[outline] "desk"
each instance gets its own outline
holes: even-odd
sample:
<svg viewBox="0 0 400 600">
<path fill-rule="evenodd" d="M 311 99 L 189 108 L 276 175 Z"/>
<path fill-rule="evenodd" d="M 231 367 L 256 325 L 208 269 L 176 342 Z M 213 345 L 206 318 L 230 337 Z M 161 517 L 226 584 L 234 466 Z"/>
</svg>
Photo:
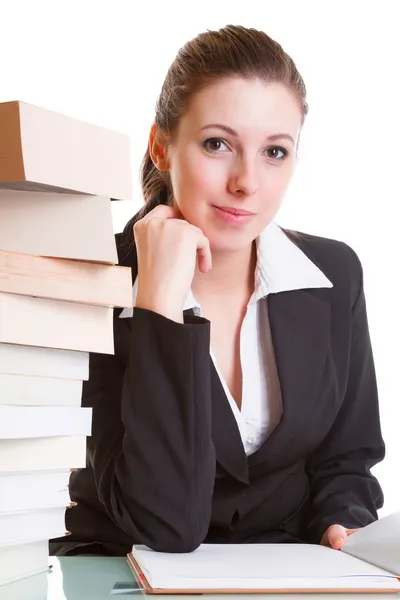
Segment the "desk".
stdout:
<svg viewBox="0 0 400 600">
<path fill-rule="evenodd" d="M 132 584 L 133 577 L 125 559 L 113 557 L 100 557 L 82 556 L 80 557 L 51 557 L 50 562 L 53 566 L 51 572 L 38 575 L 4 586 L 0 586 L 0 600 L 124 600 L 144 597 L 140 592 L 117 594 L 111 593 L 116 584 Z M 393 599 L 400 600 L 400 594 L 351 594 L 341 595 L 335 594 L 319 595 L 290 595 L 274 594 L 272 595 L 259 595 L 247 596 L 247 600 L 286 600 L 290 599 L 303 600 L 332 600 L 336 599 L 345 600 L 380 600 Z M 153 595 L 146 597 L 156 600 L 195 600 L 200 596 L 176 595 Z M 207 600 L 239 600 L 246 597 L 241 595 L 210 595 L 203 597 Z"/>
</svg>

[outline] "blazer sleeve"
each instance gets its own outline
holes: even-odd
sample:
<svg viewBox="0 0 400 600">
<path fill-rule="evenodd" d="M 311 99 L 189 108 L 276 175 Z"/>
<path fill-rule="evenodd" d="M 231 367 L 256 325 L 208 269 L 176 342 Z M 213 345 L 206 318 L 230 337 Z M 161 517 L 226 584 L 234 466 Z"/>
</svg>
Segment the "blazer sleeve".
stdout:
<svg viewBox="0 0 400 600">
<path fill-rule="evenodd" d="M 363 281 L 363 269 L 355 252 L 348 247 L 352 254 L 356 258 L 360 282 L 357 297 L 352 309 L 351 342 L 347 385 L 344 399 L 335 421 L 328 435 L 314 453 L 308 457 L 306 465 L 310 479 L 311 489 L 311 505 L 306 534 L 307 540 L 313 543 L 319 543 L 326 529 L 333 524 L 340 524 L 347 528 L 356 528 L 365 526 L 378 518 L 377 510 L 383 506 L 383 493 L 377 480 L 371 473 L 370 469 L 385 457 L 385 447 L 381 432 L 376 376 L 369 332 Z"/>
<path fill-rule="evenodd" d="M 111 519 L 132 538 L 132 543 L 144 544 L 155 550 L 170 552 L 189 552 L 199 546 L 206 536 L 210 521 L 212 496 L 215 477 L 215 453 L 211 438 L 211 402 L 210 379 L 210 322 L 204 319 L 193 317 L 191 323 L 180 324 L 151 311 L 135 308 L 131 330 L 125 319 L 114 318 L 116 356 L 94 354 L 90 356 L 90 376 L 84 387 L 83 405 L 93 407 L 92 435 L 88 440 L 88 459 L 93 470 L 98 496 Z M 124 345 L 128 359 L 121 361 L 121 352 Z"/>
</svg>

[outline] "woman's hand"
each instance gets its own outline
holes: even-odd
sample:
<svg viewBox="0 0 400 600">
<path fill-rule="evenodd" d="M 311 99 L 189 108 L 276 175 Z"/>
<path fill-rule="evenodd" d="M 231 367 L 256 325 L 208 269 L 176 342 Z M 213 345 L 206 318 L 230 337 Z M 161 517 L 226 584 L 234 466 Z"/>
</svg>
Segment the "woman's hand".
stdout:
<svg viewBox="0 0 400 600">
<path fill-rule="evenodd" d="M 347 539 L 347 537 L 359 530 L 357 529 L 347 529 L 340 525 L 336 524 L 329 527 L 325 532 L 319 544 L 330 547 L 339 551 Z"/>
<path fill-rule="evenodd" d="M 183 306 L 192 283 L 197 261 L 200 270 L 204 273 L 211 269 L 211 254 L 209 242 L 200 229 L 185 221 L 177 208 L 163 205 L 159 205 L 134 225 L 134 233 L 137 250 L 138 262 L 138 291 L 136 303 L 136 307 L 151 310 L 178 322 L 183 322 Z"/>
</svg>

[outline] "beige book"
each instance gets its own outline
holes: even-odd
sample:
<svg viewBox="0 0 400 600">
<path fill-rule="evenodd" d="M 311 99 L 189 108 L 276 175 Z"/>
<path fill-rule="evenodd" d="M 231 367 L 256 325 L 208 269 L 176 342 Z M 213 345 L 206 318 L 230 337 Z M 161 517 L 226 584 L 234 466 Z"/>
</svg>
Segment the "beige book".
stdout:
<svg viewBox="0 0 400 600">
<path fill-rule="evenodd" d="M 118 260 L 109 198 L 100 196 L 68 195 L 64 194 L 14 191 L 1 189 L 0 194 L 0 249 L 28 254 L 117 264 Z"/>
<path fill-rule="evenodd" d="M 59 437 L 51 437 L 20 439 L 0 440 L 0 473 L 8 473 L 32 471 L 32 472 L 49 470 L 74 469 L 84 468 L 86 465 L 86 452 L 87 436 L 61 436 Z"/>
<path fill-rule="evenodd" d="M 129 268 L 81 261 L 43 257 L 0 250 L 0 292 L 3 292 L 103 306 L 131 307 L 133 303 L 131 271 Z"/>
<path fill-rule="evenodd" d="M 130 139 L 128 135 L 101 127 L 39 107 L 18 101 L 0 102 L 0 180 L 7 187 L 30 190 L 42 189 L 46 191 L 55 190 L 107 196 L 121 200 L 129 200 L 132 196 L 132 184 Z"/>
<path fill-rule="evenodd" d="M 0 342 L 4 343 L 53 348 L 93 352 L 108 354 L 114 354 L 113 325 L 113 308 L 87 305 L 4 293 L 0 293 Z"/>
</svg>

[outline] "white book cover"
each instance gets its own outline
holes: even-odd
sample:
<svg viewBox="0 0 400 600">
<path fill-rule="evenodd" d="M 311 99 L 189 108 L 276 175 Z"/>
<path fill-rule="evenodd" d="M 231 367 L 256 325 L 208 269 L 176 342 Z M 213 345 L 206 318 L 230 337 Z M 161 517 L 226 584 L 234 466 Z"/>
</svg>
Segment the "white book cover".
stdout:
<svg viewBox="0 0 400 600">
<path fill-rule="evenodd" d="M 35 438 L 65 436 L 91 436 L 92 408 L 88 407 L 77 407 L 19 406 L 14 406 L 0 405 L 0 438 L 4 440 L 11 439 Z"/>
<path fill-rule="evenodd" d="M 180 554 L 156 552 L 144 546 L 134 546 L 128 560 L 138 577 L 142 574 L 150 587 L 159 590 L 194 591 L 212 591 L 267 590 L 271 591 L 328 590 L 400 591 L 400 512 L 368 525 L 351 535 L 340 551 L 316 544 L 203 544 L 193 552 Z"/>
<path fill-rule="evenodd" d="M 113 325 L 113 308 L 95 306 L 4 293 L 0 293 L 0 342 L 45 347 L 114 354 Z"/>
<path fill-rule="evenodd" d="M 343 551 L 366 562 L 388 570 L 397 574 L 400 578 L 400 511 L 381 518 L 365 527 L 360 529 L 354 534 L 348 537 L 344 546 Z"/>
<path fill-rule="evenodd" d="M 3 547 L 0 547 L 0 586 L 44 572 L 48 569 L 49 563 L 48 540 L 39 540 L 29 543 L 15 544 Z M 21 596 L 21 600 L 25 597 Z"/>
<path fill-rule="evenodd" d="M 118 261 L 112 217 L 111 203 L 108 197 L 15 191 L 0 189 L 0 249 L 33 255 L 100 262 L 115 265 Z"/>
<path fill-rule="evenodd" d="M 0 473 L 0 511 L 13 510 L 29 510 L 50 507 L 67 507 L 71 502 L 69 491 L 69 481 L 71 472 L 68 468 L 63 470 L 56 470 L 29 472 L 22 472 Z"/>
<path fill-rule="evenodd" d="M 15 344 L 0 343 L 0 373 L 41 377 L 78 380 L 88 380 L 89 376 L 89 353 L 80 351 L 64 350 L 52 348 L 37 347 Z"/>
<path fill-rule="evenodd" d="M 0 373 L 0 405 L 17 405 L 38 406 L 42 405 L 51 406 L 68 406 L 79 407 L 81 404 L 83 382 L 79 380 L 38 377 Z"/>
<path fill-rule="evenodd" d="M 251 589 L 326 588 L 350 588 L 359 586 L 362 578 L 368 578 L 368 583 L 372 588 L 387 584 L 389 576 L 400 593 L 400 584 L 393 575 L 386 571 L 340 552 L 323 546 L 308 544 L 204 544 L 192 553 L 177 554 L 159 553 L 142 546 L 136 546 L 132 553 L 152 588 L 184 590 L 218 589 L 243 590 Z"/>
<path fill-rule="evenodd" d="M 56 470 L 85 468 L 86 464 L 86 452 L 87 436 L 60 436 L 56 437 L 0 440 L 0 473 L 5 473 L 31 471 L 34 472 L 46 470 Z"/>
<path fill-rule="evenodd" d="M 39 509 L 27 511 L 0 511 L 0 548 L 13 544 L 25 543 L 43 539 L 48 539 L 64 536 L 66 532 L 65 523 L 65 517 L 66 507 L 53 507 L 51 508 Z"/>
</svg>

